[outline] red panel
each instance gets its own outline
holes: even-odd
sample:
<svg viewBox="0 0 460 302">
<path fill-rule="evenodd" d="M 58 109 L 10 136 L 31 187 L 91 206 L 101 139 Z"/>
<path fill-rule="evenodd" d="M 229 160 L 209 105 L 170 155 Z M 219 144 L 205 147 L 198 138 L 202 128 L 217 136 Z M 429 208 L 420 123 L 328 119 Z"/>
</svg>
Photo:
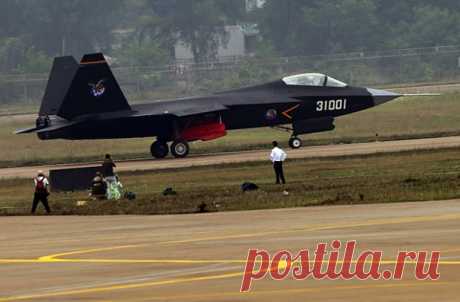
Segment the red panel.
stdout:
<svg viewBox="0 0 460 302">
<path fill-rule="evenodd" d="M 215 139 L 222 137 L 226 135 L 226 129 L 225 124 L 216 122 L 211 123 L 193 126 L 184 130 L 182 133 L 181 138 L 187 141 L 193 141 L 198 140 L 207 141 Z"/>
</svg>

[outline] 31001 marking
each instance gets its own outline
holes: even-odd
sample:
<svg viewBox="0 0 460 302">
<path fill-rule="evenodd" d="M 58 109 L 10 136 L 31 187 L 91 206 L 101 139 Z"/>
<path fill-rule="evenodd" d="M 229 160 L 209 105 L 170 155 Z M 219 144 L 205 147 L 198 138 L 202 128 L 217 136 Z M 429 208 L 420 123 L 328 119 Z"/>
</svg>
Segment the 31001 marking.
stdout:
<svg viewBox="0 0 460 302">
<path fill-rule="evenodd" d="M 339 99 L 335 100 L 317 101 L 316 106 L 316 111 L 320 112 L 325 111 L 331 111 L 346 110 L 347 108 L 347 99 Z"/>
</svg>

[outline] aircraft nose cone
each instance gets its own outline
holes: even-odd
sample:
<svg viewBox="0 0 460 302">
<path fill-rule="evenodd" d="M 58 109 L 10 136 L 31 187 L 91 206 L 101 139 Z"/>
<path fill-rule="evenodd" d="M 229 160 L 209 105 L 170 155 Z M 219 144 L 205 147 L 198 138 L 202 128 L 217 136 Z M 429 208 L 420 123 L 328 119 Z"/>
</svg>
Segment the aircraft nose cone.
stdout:
<svg viewBox="0 0 460 302">
<path fill-rule="evenodd" d="M 388 102 L 392 100 L 401 96 L 401 94 L 395 93 L 390 91 L 382 90 L 377 89 L 367 88 L 368 92 L 370 93 L 373 98 L 375 106 Z"/>
</svg>

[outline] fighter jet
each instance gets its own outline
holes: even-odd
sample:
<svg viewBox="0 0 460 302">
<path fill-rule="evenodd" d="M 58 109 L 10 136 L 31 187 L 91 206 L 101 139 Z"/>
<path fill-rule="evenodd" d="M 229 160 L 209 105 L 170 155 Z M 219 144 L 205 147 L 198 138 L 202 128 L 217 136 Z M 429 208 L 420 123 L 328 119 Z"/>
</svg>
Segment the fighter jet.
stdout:
<svg viewBox="0 0 460 302">
<path fill-rule="evenodd" d="M 212 94 L 213 95 L 159 101 L 143 104 L 129 105 L 106 60 L 102 53 L 84 55 L 79 63 L 71 56 L 59 57 L 55 58 L 38 115 L 35 127 L 18 131 L 16 133 L 36 133 L 40 139 L 67 139 L 74 140 L 155 137 L 150 149 L 152 156 L 156 158 L 165 158 L 170 151 L 174 157 L 181 158 L 186 157 L 190 151 L 189 142 L 213 140 L 225 136 L 228 130 L 264 127 L 281 127 L 291 132 L 289 144 L 293 148 L 301 148 L 302 142 L 299 135 L 332 130 L 335 128 L 334 121 L 336 117 L 364 110 L 390 101 L 404 95 L 383 90 L 350 86 L 325 74 L 310 73 L 288 76 L 276 81 L 260 85 Z"/>
</svg>

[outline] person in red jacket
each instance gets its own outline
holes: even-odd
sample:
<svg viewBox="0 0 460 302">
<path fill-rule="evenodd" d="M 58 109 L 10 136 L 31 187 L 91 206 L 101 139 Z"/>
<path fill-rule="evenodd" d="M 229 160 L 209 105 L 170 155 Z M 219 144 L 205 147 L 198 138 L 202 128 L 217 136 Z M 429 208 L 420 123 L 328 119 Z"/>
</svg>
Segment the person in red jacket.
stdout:
<svg viewBox="0 0 460 302">
<path fill-rule="evenodd" d="M 51 211 L 48 203 L 49 189 L 49 182 L 48 180 L 42 171 L 38 171 L 37 176 L 34 180 L 34 188 L 35 186 L 34 196 L 31 213 L 34 214 L 38 205 L 39 202 L 41 202 L 45 208 L 46 212 L 49 214 Z"/>
</svg>

